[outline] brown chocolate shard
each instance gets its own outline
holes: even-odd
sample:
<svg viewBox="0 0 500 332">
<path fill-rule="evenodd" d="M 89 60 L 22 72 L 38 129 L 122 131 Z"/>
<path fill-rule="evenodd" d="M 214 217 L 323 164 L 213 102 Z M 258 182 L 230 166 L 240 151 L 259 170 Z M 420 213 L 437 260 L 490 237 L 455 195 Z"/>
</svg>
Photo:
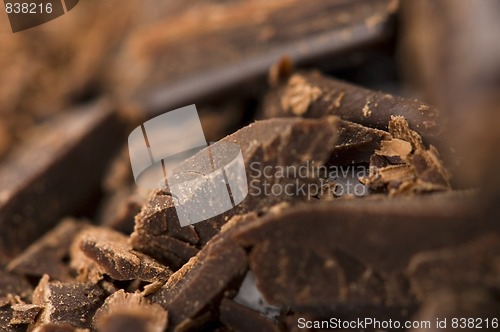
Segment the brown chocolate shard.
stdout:
<svg viewBox="0 0 500 332">
<path fill-rule="evenodd" d="M 224 298 L 221 302 L 220 309 L 220 321 L 231 330 L 246 332 L 257 331 L 276 332 L 280 330 L 277 323 L 255 311 L 230 299 Z"/>
<path fill-rule="evenodd" d="M 75 212 L 99 189 L 101 177 L 110 153 L 116 147 L 121 136 L 119 132 L 120 125 L 110 103 L 101 101 L 88 106 L 62 114 L 32 135 L 0 168 L 0 227 L 2 231 L 0 235 L 0 261 L 4 263 L 19 253 L 35 240 L 49 230 L 64 216 Z"/>
<path fill-rule="evenodd" d="M 11 307 L 7 305 L 0 307 L 0 331 L 5 332 L 23 332 L 27 331 L 25 326 L 13 325 L 10 324 L 11 321 L 13 316 L 13 311 Z"/>
<path fill-rule="evenodd" d="M 125 46 L 115 69 L 113 87 L 117 89 L 120 95 L 128 98 L 132 95 L 139 96 L 148 113 L 155 114 L 189 103 L 212 99 L 223 92 L 233 91 L 237 93 L 250 83 L 258 87 L 265 87 L 265 78 L 269 68 L 283 55 L 288 55 L 294 63 L 301 65 L 313 60 L 317 63 L 320 58 L 331 64 L 331 58 L 326 56 L 359 47 L 386 37 L 392 27 L 389 23 L 398 6 L 398 1 L 384 0 L 339 3 L 323 2 L 302 3 L 279 0 L 265 4 L 253 1 L 234 1 L 222 4 L 209 1 L 199 3 L 195 10 L 179 11 L 175 17 L 152 24 L 133 33 Z M 198 13 L 204 13 L 204 17 L 218 17 L 204 21 L 204 29 L 199 29 L 194 22 Z M 131 75 L 129 69 L 131 65 L 138 69 Z M 310 20 L 316 21 L 313 25 L 301 24 Z M 210 52 L 214 48 L 218 48 L 217 54 Z M 180 66 L 169 66 L 177 62 Z M 255 15 L 249 16 L 249 11 Z"/>
<path fill-rule="evenodd" d="M 44 307 L 37 320 L 34 326 L 40 326 L 44 324 L 55 323 L 55 324 L 66 323 L 78 328 L 88 328 L 91 326 L 92 318 L 95 312 L 102 304 L 105 298 L 105 293 L 99 286 L 89 283 L 71 283 L 49 282 L 48 276 L 44 276 L 35 290 L 33 296 L 33 304 L 39 305 Z"/>
<path fill-rule="evenodd" d="M 164 332 L 167 326 L 168 316 L 166 311 L 159 304 L 152 304 L 139 294 L 126 293 L 122 290 L 120 290 L 108 297 L 102 307 L 95 313 L 93 326 L 99 331 L 108 332 Z"/>
<path fill-rule="evenodd" d="M 169 312 L 169 330 L 180 324 L 190 324 L 206 312 L 208 316 L 204 320 L 213 320 L 223 293 L 232 288 L 232 284 L 242 279 L 247 269 L 247 264 L 245 251 L 230 241 L 224 241 L 219 238 L 213 240 L 208 244 L 201 251 L 179 270 L 173 274 L 164 287 L 155 294 L 151 296 L 151 300 L 163 306 Z"/>
<path fill-rule="evenodd" d="M 66 219 L 59 224 L 56 228 L 46 234 L 41 238 L 30 246 L 7 265 L 9 270 L 18 273 L 36 277 L 42 277 L 45 273 L 52 279 L 63 281 L 72 279 L 71 271 L 67 263 L 69 259 L 69 250 L 74 238 L 85 226 L 85 224 L 77 222 L 71 219 Z"/>
<path fill-rule="evenodd" d="M 376 150 L 371 160 L 369 175 L 362 181 L 367 185 L 373 189 L 378 189 L 382 188 L 388 192 L 392 196 L 403 194 L 450 190 L 451 175 L 441 159 L 437 150 L 434 146 L 426 147 L 423 143 L 420 135 L 409 127 L 407 120 L 403 117 L 394 115 L 389 123 L 389 130 L 391 138 L 382 141 L 380 150 Z"/>
<path fill-rule="evenodd" d="M 500 236 L 497 234 L 488 234 L 458 247 L 454 247 L 433 251 L 429 251 L 416 254 L 410 261 L 407 272 L 412 290 L 420 299 L 424 300 L 441 290 L 448 289 L 453 292 L 472 287 L 480 286 L 491 289 L 500 289 L 500 272 L 498 269 L 498 261 L 500 257 Z"/>
<path fill-rule="evenodd" d="M 132 249 L 128 242 L 128 238 L 124 235 L 118 232 L 105 228 L 91 228 L 82 232 L 75 241 L 74 246 L 80 249 L 83 254 L 93 262 L 101 274 L 107 274 L 112 278 L 116 280 L 130 280 L 137 279 L 145 281 L 153 282 L 161 280 L 166 281 L 171 274 L 171 270 L 165 266 L 155 261 L 148 256 Z"/>
<path fill-rule="evenodd" d="M 338 115 L 341 119 L 354 122 L 369 127 L 388 131 L 388 124 L 392 116 L 404 116 L 408 121 L 411 127 L 418 131 L 426 143 L 436 144 L 440 142 L 443 120 L 436 109 L 421 102 L 369 90 L 324 76 L 315 70 L 311 72 L 299 72 L 291 76 L 286 83 L 270 92 L 266 99 L 263 117 L 267 118 L 299 115 L 308 118 L 316 118 L 331 115 Z M 432 121 L 436 126 L 424 125 Z"/>
<path fill-rule="evenodd" d="M 34 323 L 38 314 L 40 313 L 43 308 L 43 306 L 32 304 L 16 304 L 12 306 L 13 312 L 13 316 L 10 322 L 11 325 L 15 325 L 30 324 Z"/>
<path fill-rule="evenodd" d="M 313 198 L 297 190 L 297 195 L 288 195 L 283 191 L 277 194 L 270 194 L 265 188 L 276 184 L 282 186 L 288 183 L 294 188 L 303 184 L 320 182 L 320 178 L 309 169 L 313 166 L 324 165 L 328 160 L 336 142 L 338 121 L 334 116 L 323 119 L 276 119 L 256 122 L 221 140 L 222 143 L 215 143 L 214 147 L 227 142 L 236 144 L 240 146 L 246 169 L 249 192 L 245 200 L 230 211 L 191 226 L 180 228 L 172 196 L 163 189 L 153 191 L 147 204 L 136 218 L 135 232 L 130 236 L 133 247 L 152 256 L 160 261 L 175 267 L 185 262 L 197 252 L 186 241 L 191 242 L 195 240 L 193 229 L 199 237 L 198 247 L 202 246 L 219 231 L 221 227 L 232 215 L 251 210 L 259 211 L 264 210 L 275 202 L 308 200 Z M 280 167 L 307 168 L 309 173 L 305 177 L 283 176 L 278 178 L 266 176 L 263 171 L 267 167 L 276 172 Z M 188 170 L 202 162 L 203 154 L 199 154 L 183 162 Z"/>
</svg>

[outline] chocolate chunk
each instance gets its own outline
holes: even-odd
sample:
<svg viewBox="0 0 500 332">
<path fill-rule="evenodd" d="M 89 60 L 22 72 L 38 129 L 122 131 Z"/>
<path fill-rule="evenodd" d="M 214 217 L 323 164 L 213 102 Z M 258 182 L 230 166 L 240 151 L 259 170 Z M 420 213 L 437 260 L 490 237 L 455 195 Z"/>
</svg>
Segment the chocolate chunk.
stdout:
<svg viewBox="0 0 500 332">
<path fill-rule="evenodd" d="M 91 324 L 94 313 L 102 304 L 105 298 L 105 293 L 99 286 L 89 283 L 71 283 L 49 282 L 48 276 L 44 276 L 35 290 L 33 296 L 33 304 L 39 305 L 44 307 L 37 320 L 36 326 L 52 323 L 66 323 L 79 328 L 89 328 Z"/>
<path fill-rule="evenodd" d="M 30 246 L 13 260 L 9 263 L 8 268 L 11 271 L 30 276 L 41 277 L 46 273 L 52 279 L 63 281 L 72 279 L 70 269 L 67 264 L 69 259 L 69 250 L 74 238 L 85 226 L 85 224 L 77 222 L 71 219 L 66 219 L 59 224 L 56 228 L 46 234 L 41 238 Z"/>
<path fill-rule="evenodd" d="M 26 327 L 25 326 L 13 325 L 10 324 L 11 321 L 13 316 L 13 311 L 11 307 L 9 306 L 3 306 L 1 307 L 0 308 L 0 331 L 5 332 L 17 332 L 26 331 Z"/>
<path fill-rule="evenodd" d="M 423 300 L 444 289 L 455 291 L 471 287 L 480 286 L 491 289 L 500 289 L 500 278 L 498 268 L 498 260 L 500 256 L 500 236 L 497 234 L 490 234 L 477 238 L 470 242 L 457 247 L 452 247 L 434 251 L 429 251 L 416 254 L 410 261 L 407 272 L 413 292 L 421 299 Z"/>
<path fill-rule="evenodd" d="M 74 246 L 80 249 L 96 266 L 101 274 L 107 274 L 112 278 L 116 280 L 128 280 L 139 279 L 145 281 L 153 282 L 161 280 L 166 281 L 171 274 L 170 269 L 160 264 L 144 254 L 136 251 L 132 249 L 128 242 L 128 238 L 122 234 L 107 228 L 92 228 L 83 231 L 75 240 Z"/>
<path fill-rule="evenodd" d="M 126 293 L 122 290 L 120 290 L 108 297 L 103 305 L 96 313 L 94 317 L 94 325 L 97 331 L 114 332 L 160 332 L 165 330 L 167 325 L 167 313 L 159 304 L 152 304 L 139 294 Z"/>
<path fill-rule="evenodd" d="M 231 330 L 246 332 L 245 331 L 279 331 L 278 325 L 274 322 L 249 308 L 244 306 L 229 299 L 225 298 L 221 301 L 220 310 L 220 321 Z"/>
<path fill-rule="evenodd" d="M 218 238 L 211 241 L 201 251 L 179 270 L 173 274 L 164 287 L 155 294 L 151 296 L 151 300 L 163 306 L 169 312 L 169 330 L 180 324 L 190 324 L 205 313 L 209 313 L 207 319 L 213 320 L 223 294 L 239 283 L 245 274 L 247 267 L 245 251 L 232 242 Z"/>
<path fill-rule="evenodd" d="M 10 322 L 11 325 L 15 325 L 30 324 L 34 323 L 37 316 L 43 308 L 43 306 L 32 304 L 16 304 L 12 306 L 13 312 L 13 316 Z"/>
<path fill-rule="evenodd" d="M 271 91 L 266 100 L 263 117 L 268 118 L 290 116 L 300 116 L 310 118 L 316 118 L 331 115 L 338 115 L 341 119 L 354 122 L 369 127 L 388 131 L 388 124 L 392 116 L 405 116 L 410 126 L 420 134 L 426 143 L 438 144 L 441 140 L 442 122 L 444 121 L 436 109 L 421 102 L 369 90 L 324 76 L 315 70 L 311 72 L 300 72 L 291 76 L 285 84 Z M 425 124 L 431 122 L 436 125 L 430 126 Z"/>
<path fill-rule="evenodd" d="M 72 324 L 63 323 L 57 324 L 51 323 L 47 323 L 49 324 L 43 324 L 37 327 L 32 331 L 35 332 L 90 332 L 90 330 L 88 329 L 83 329 L 77 328 L 71 325 Z"/>
<path fill-rule="evenodd" d="M 275 202 L 307 200 L 311 198 L 307 194 L 287 195 L 283 190 L 277 194 L 268 193 L 272 185 L 299 187 L 303 184 L 320 182 L 319 177 L 309 169 L 313 166 L 324 165 L 330 156 L 336 142 L 338 121 L 334 116 L 323 119 L 276 119 L 256 122 L 223 139 L 222 143 L 227 142 L 234 143 L 240 146 L 246 169 L 249 192 L 245 200 L 236 207 L 220 215 L 187 227 L 180 228 L 173 197 L 163 189 L 156 190 L 151 195 L 148 203 L 137 217 L 135 229 L 130 241 L 136 249 L 146 253 L 159 260 L 175 267 L 185 262 L 197 252 L 190 245 L 181 241 L 193 242 L 195 238 L 193 233 L 194 229 L 199 237 L 198 246 L 202 246 L 219 231 L 221 227 L 232 215 L 253 210 L 264 210 Z M 301 167 L 307 169 L 307 176 L 282 176 L 278 179 L 267 176 L 263 172 L 269 168 L 275 172 L 287 166 L 297 169 Z M 186 168 L 190 169 L 203 162 L 204 154 L 198 154 L 184 162 L 178 169 Z"/>
<path fill-rule="evenodd" d="M 2 231 L 0 235 L 0 261 L 6 263 L 8 258 L 12 258 L 58 222 L 60 218 L 76 212 L 84 206 L 84 202 L 90 198 L 99 188 L 101 176 L 110 153 L 116 147 L 119 140 L 119 123 L 109 103 L 102 101 L 61 115 L 33 134 L 0 168 L 0 227 Z"/>
<path fill-rule="evenodd" d="M 311 245 L 299 238 L 289 244 L 287 240 L 277 241 L 273 238 L 253 246 L 249 259 L 251 269 L 254 273 L 260 289 L 269 303 L 276 305 L 287 305 L 298 311 L 308 311 L 339 306 L 346 302 L 352 305 L 358 303 L 380 305 L 386 301 L 384 280 L 372 270 L 364 267 L 358 262 L 344 253 L 334 249 L 328 243 Z M 328 284 L 322 284 L 322 280 L 328 280 Z"/>
</svg>

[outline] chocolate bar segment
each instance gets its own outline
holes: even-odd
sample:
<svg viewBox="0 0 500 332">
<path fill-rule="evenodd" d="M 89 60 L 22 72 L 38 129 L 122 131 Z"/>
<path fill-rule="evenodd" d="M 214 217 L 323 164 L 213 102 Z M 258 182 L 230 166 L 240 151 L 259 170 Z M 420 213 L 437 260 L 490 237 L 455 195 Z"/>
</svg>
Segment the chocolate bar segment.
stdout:
<svg viewBox="0 0 500 332">
<path fill-rule="evenodd" d="M 35 133 L 6 161 L 0 166 L 0 227 L 2 231 L 0 235 L 0 262 L 5 263 L 19 253 L 40 236 L 53 227 L 65 215 L 75 213 L 84 206 L 84 202 L 92 197 L 99 188 L 102 175 L 111 152 L 119 144 L 120 126 L 111 105 L 103 100 L 96 103 L 62 114 Z"/>
<path fill-rule="evenodd" d="M 288 195 L 283 191 L 277 194 L 270 193 L 265 187 L 274 185 L 298 187 L 302 184 L 319 183 L 321 179 L 309 168 L 322 165 L 328 161 L 336 142 L 338 122 L 336 117 L 327 117 L 323 119 L 276 119 L 256 122 L 223 139 L 222 141 L 240 145 L 247 173 L 248 194 L 244 201 L 234 208 L 220 215 L 184 228 L 180 229 L 176 211 L 175 201 L 170 193 L 164 189 L 153 191 L 147 204 L 136 218 L 135 230 L 131 237 L 133 247 L 169 265 L 178 267 L 198 252 L 189 242 L 195 242 L 194 230 L 199 238 L 198 247 L 202 246 L 219 231 L 222 225 L 233 215 L 247 211 L 257 211 L 264 210 L 275 202 L 288 201 L 301 201 L 311 199 L 308 194 L 297 190 L 297 194 Z M 267 171 L 277 172 L 280 167 L 304 168 L 308 171 L 305 177 L 283 176 L 277 179 L 273 176 L 266 176 Z M 200 153 L 185 161 L 179 168 L 191 169 L 204 161 L 205 153 Z M 224 156 L 214 156 L 219 159 Z"/>
</svg>

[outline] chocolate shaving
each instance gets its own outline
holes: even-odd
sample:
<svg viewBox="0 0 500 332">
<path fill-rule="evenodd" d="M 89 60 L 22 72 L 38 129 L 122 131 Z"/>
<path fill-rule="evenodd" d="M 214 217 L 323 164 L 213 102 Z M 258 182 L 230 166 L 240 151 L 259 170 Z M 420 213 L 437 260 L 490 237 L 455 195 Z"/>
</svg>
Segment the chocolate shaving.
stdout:
<svg viewBox="0 0 500 332">
<path fill-rule="evenodd" d="M 74 246 L 80 249 L 83 254 L 93 262 L 101 274 L 106 274 L 116 280 L 132 280 L 137 279 L 145 281 L 154 282 L 160 280 L 166 281 L 171 274 L 170 270 L 144 254 L 136 251 L 132 249 L 128 242 L 128 238 L 122 234 L 107 228 L 92 228 L 82 232 L 75 241 Z M 92 269 L 94 266 L 88 266 L 87 269 Z"/>
</svg>

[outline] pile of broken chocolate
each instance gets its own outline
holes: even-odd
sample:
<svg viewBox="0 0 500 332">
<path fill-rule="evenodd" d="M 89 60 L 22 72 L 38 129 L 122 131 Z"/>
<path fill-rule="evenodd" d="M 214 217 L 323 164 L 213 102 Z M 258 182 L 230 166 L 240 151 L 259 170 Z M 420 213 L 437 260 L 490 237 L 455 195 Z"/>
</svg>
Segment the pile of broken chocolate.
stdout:
<svg viewBox="0 0 500 332">
<path fill-rule="evenodd" d="M 180 227 L 172 197 L 164 187 L 142 195 L 137 188 L 110 205 L 107 222 L 97 225 L 89 221 L 67 218 L 12 259 L 0 273 L 0 331 L 181 331 L 200 330 L 229 331 L 294 331 L 300 329 L 299 322 L 328 321 L 332 318 L 347 321 L 368 318 L 398 321 L 470 317 L 490 319 L 498 317 L 499 238 L 487 218 L 475 219 L 476 211 L 468 205 L 475 192 L 453 189 L 451 173 L 445 161 L 448 151 L 441 135 L 442 118 L 437 110 L 429 105 L 341 82 L 314 71 L 295 73 L 276 83 L 266 97 L 259 120 L 222 139 L 240 145 L 247 172 L 250 193 L 241 204 L 223 214 L 189 226 Z M 274 178 L 255 170 L 256 164 L 262 171 L 265 167 L 341 169 L 355 168 L 365 170 L 365 176 L 350 178 L 365 189 L 364 195 L 342 194 L 328 189 L 345 180 L 312 170 L 303 177 L 292 173 Z M 269 194 L 257 189 L 267 181 L 281 185 L 317 184 L 326 189 L 320 194 Z M 120 158 L 112 169 L 129 167 L 127 158 Z M 197 161 L 195 156 L 183 162 L 188 165 Z"/>
</svg>

